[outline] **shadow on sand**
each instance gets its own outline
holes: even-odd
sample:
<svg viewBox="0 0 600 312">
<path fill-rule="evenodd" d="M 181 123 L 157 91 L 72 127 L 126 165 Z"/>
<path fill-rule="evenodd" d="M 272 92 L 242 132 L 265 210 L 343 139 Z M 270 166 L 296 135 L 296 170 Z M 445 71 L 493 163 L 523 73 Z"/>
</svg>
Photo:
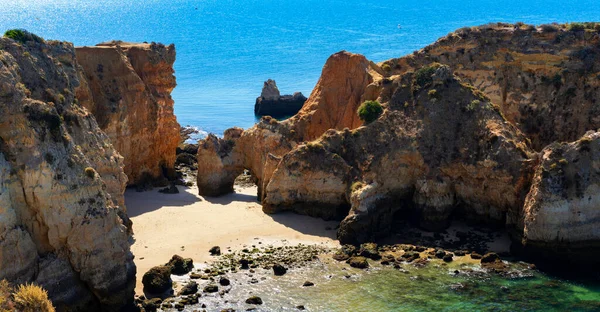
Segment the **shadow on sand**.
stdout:
<svg viewBox="0 0 600 312">
<path fill-rule="evenodd" d="M 161 188 L 155 188 L 151 191 L 139 192 L 132 188 L 125 189 L 125 202 L 127 209 L 127 213 L 130 218 L 154 211 L 166 206 L 175 207 L 181 207 L 193 204 L 203 200 L 197 195 L 191 193 L 189 187 L 177 186 L 180 192 L 177 194 L 164 194 L 157 191 Z"/>
<path fill-rule="evenodd" d="M 336 228 L 339 224 L 339 221 L 326 221 L 319 218 L 316 218 L 304 215 L 300 215 L 292 212 L 282 212 L 274 214 L 267 214 L 273 221 L 307 235 L 326 237 L 333 239 L 337 239 L 336 232 Z"/>
<path fill-rule="evenodd" d="M 256 195 L 253 195 L 233 192 L 222 196 L 216 197 L 203 197 L 205 201 L 213 204 L 222 205 L 227 205 L 233 202 L 241 202 L 254 203 L 258 203 Z"/>
</svg>

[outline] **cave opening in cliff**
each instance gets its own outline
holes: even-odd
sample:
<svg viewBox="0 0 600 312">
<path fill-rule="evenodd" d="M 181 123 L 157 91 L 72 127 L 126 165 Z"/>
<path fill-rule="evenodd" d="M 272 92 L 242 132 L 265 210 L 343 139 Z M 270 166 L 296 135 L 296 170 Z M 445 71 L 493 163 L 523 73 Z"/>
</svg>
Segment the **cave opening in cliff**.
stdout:
<svg viewBox="0 0 600 312">
<path fill-rule="evenodd" d="M 243 188 L 255 187 L 259 186 L 257 184 L 258 180 L 254 174 L 248 169 L 244 169 L 241 174 L 237 176 L 234 182 L 234 185 Z"/>
</svg>

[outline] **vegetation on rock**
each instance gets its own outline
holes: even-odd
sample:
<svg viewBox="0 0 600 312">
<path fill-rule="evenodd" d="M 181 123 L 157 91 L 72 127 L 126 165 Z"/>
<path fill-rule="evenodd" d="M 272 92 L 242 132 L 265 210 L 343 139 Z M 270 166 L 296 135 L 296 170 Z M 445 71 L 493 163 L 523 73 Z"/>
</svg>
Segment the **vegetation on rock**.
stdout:
<svg viewBox="0 0 600 312">
<path fill-rule="evenodd" d="M 378 101 L 365 101 L 358 109 L 358 115 L 361 120 L 367 124 L 368 124 L 376 120 L 381 115 L 383 111 L 383 107 L 381 105 Z"/>
<path fill-rule="evenodd" d="M 44 39 L 26 30 L 22 29 L 9 29 L 11 30 L 7 30 L 4 34 L 5 37 L 12 39 L 21 43 L 25 43 L 29 41 L 33 41 L 39 43 L 44 42 Z"/>
</svg>

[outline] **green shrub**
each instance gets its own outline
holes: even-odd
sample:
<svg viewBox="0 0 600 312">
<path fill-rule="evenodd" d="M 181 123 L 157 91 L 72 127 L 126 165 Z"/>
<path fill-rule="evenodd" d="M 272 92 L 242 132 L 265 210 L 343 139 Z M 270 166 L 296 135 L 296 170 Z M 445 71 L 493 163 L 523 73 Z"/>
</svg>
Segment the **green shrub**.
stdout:
<svg viewBox="0 0 600 312">
<path fill-rule="evenodd" d="M 378 101 L 366 101 L 362 103 L 358 109 L 358 115 L 361 120 L 367 124 L 372 122 L 376 120 L 383 112 L 383 108 Z"/>
<path fill-rule="evenodd" d="M 557 32 L 559 29 L 558 25 L 554 24 L 542 24 L 544 25 L 540 25 L 542 32 L 546 33 Z"/>
<path fill-rule="evenodd" d="M 434 63 L 428 66 L 425 66 L 415 72 L 415 82 L 418 86 L 423 87 L 427 85 L 432 83 L 433 80 L 432 77 L 435 72 L 435 71 L 442 65 L 438 63 Z"/>
<path fill-rule="evenodd" d="M 583 23 L 570 23 L 567 28 L 568 28 L 569 31 L 584 31 L 586 27 L 585 26 Z"/>
<path fill-rule="evenodd" d="M 10 29 L 5 32 L 4 36 L 8 38 L 12 39 L 18 42 L 23 43 L 30 41 L 38 42 L 39 43 L 44 42 L 43 38 L 40 37 L 23 29 Z"/>
</svg>

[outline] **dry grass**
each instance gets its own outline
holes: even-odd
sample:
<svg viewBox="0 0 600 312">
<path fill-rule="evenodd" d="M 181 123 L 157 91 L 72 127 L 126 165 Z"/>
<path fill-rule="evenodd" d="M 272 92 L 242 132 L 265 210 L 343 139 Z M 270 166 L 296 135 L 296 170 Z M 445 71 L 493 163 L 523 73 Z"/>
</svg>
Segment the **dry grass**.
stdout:
<svg viewBox="0 0 600 312">
<path fill-rule="evenodd" d="M 55 310 L 51 302 L 48 298 L 48 292 L 39 286 L 32 284 L 25 284 L 18 287 L 16 291 L 13 295 L 15 304 L 19 311 L 26 312 L 54 312 Z"/>
<path fill-rule="evenodd" d="M 11 288 L 9 284 L 6 280 L 1 280 L 0 283 L 0 312 L 7 312 L 15 310 L 10 299 L 10 296 Z"/>
</svg>

